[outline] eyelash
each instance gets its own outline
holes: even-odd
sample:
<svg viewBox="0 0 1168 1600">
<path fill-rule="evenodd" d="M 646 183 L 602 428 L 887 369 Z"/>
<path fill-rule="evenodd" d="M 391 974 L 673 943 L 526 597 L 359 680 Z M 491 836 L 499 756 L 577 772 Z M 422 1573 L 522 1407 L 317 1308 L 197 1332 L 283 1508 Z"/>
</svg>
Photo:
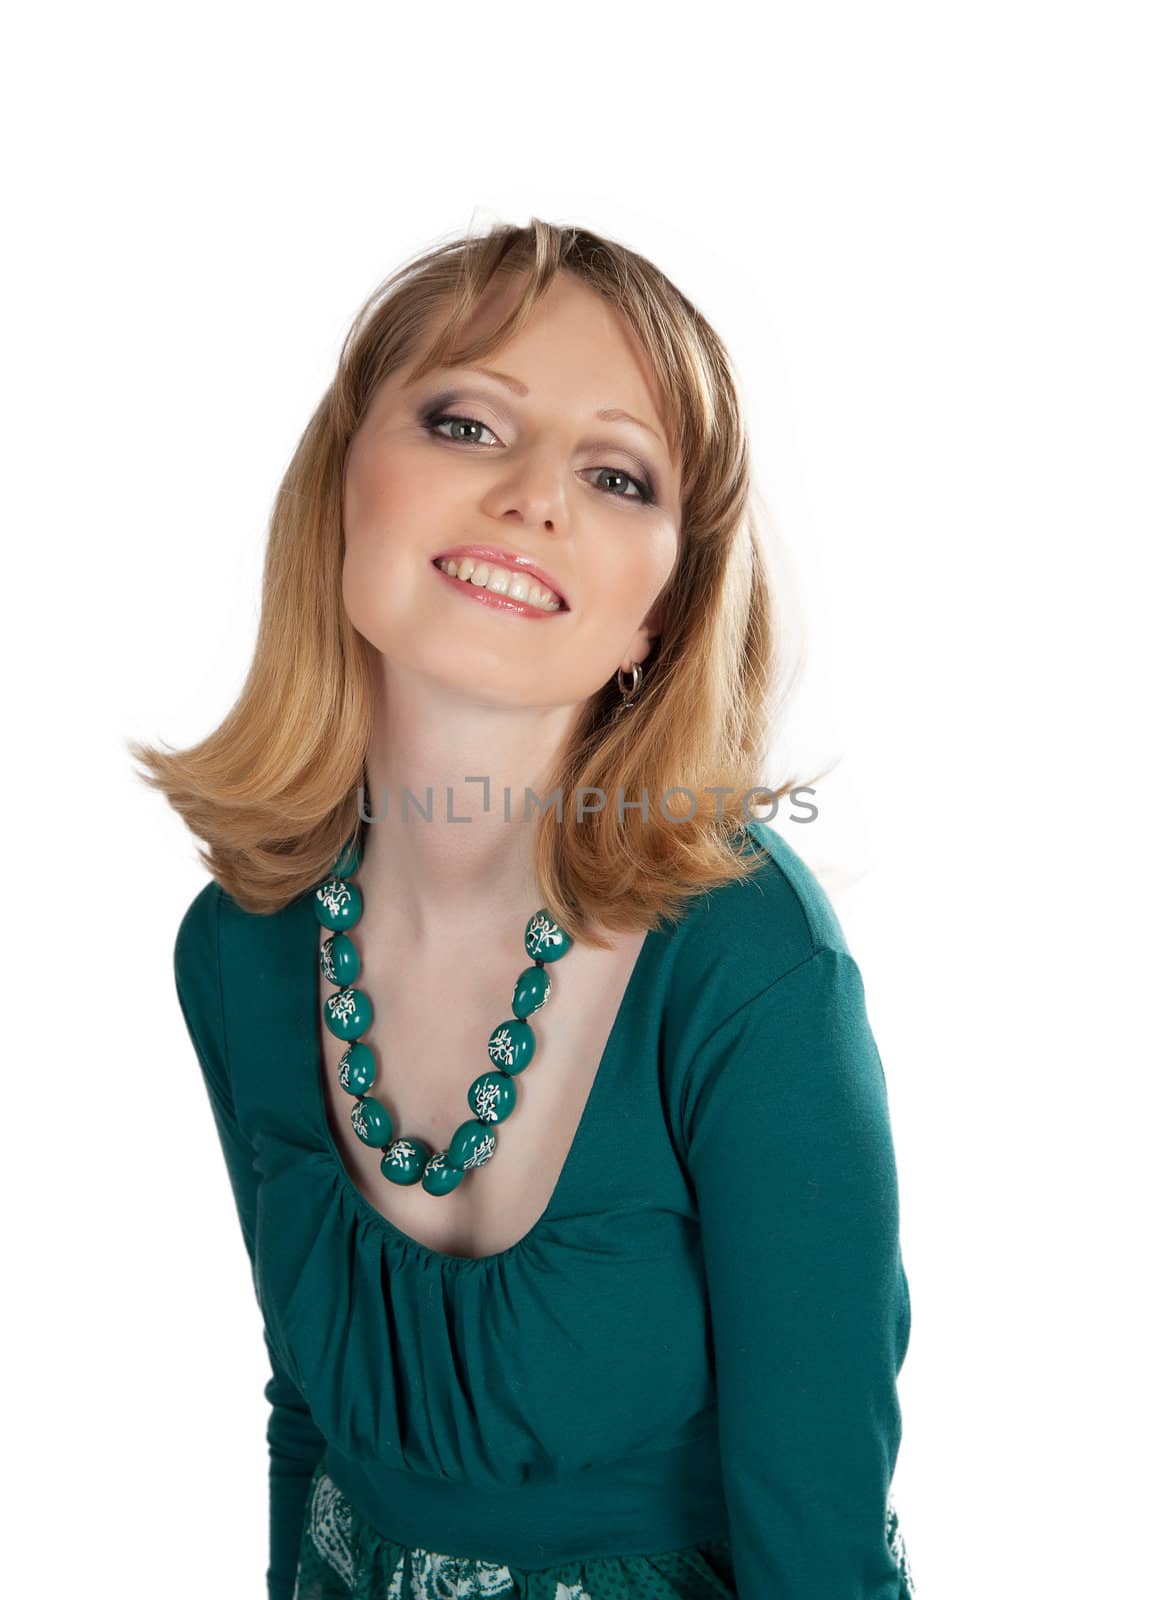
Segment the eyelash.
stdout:
<svg viewBox="0 0 1168 1600">
<path fill-rule="evenodd" d="M 448 422 L 464 422 L 494 431 L 489 425 L 471 416 L 455 414 L 436 408 L 422 413 L 420 420 L 428 431 L 452 444 L 465 444 L 474 447 L 493 448 L 488 446 L 481 446 L 481 441 L 452 439 L 437 432 L 438 427 Z M 628 479 L 638 489 L 638 496 L 632 497 L 622 493 L 604 490 L 600 491 L 612 498 L 639 498 L 642 504 L 651 506 L 656 504 L 655 486 L 651 478 L 639 479 L 624 469 L 604 467 L 597 467 L 589 470 L 615 473 Z"/>
</svg>

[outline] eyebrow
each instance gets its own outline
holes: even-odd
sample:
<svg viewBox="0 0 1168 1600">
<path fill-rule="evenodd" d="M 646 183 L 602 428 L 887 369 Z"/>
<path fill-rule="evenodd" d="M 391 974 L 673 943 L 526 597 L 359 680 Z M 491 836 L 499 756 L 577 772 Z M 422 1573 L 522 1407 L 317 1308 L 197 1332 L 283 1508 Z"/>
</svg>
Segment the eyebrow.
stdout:
<svg viewBox="0 0 1168 1600">
<path fill-rule="evenodd" d="M 657 431 L 635 416 L 620 408 L 603 408 L 595 413 L 596 419 L 604 421 L 625 421 L 647 432 L 665 448 L 665 443 Z M 530 392 L 528 386 L 513 377 L 496 370 L 478 366 L 472 366 L 464 369 L 493 379 L 503 384 L 519 397 L 526 397 Z"/>
</svg>

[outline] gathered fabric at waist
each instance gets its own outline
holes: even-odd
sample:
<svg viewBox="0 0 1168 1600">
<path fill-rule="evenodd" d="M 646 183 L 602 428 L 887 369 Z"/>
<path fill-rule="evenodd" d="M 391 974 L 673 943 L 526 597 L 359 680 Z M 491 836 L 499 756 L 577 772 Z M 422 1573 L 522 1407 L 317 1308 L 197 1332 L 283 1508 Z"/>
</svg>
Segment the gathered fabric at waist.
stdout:
<svg viewBox="0 0 1168 1600">
<path fill-rule="evenodd" d="M 633 1455 L 578 1472 L 514 1485 L 482 1485 L 388 1468 L 354 1460 L 330 1445 L 323 1458 L 326 1472 L 361 1515 L 384 1536 L 402 1545 L 533 1569 L 597 1557 L 660 1553 L 729 1536 L 715 1430 L 706 1438 L 691 1439 L 667 1450 Z"/>
</svg>

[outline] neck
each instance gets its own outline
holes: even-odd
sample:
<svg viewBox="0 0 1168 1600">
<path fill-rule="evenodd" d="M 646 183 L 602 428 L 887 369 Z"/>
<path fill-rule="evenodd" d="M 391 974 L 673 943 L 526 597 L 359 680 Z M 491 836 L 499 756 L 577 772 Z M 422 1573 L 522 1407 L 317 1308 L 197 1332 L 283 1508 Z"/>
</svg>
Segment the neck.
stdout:
<svg viewBox="0 0 1168 1600">
<path fill-rule="evenodd" d="M 549 801 L 557 756 L 576 713 L 576 707 L 518 708 L 480 704 L 384 664 L 366 758 L 365 833 L 360 881 L 371 903 L 393 919 L 416 947 L 439 950 L 453 927 L 462 934 L 499 928 L 503 919 L 524 922 L 542 903 L 532 864 L 532 844 L 540 813 L 535 800 Z M 566 796 L 563 809 L 565 826 L 571 816 Z"/>
</svg>

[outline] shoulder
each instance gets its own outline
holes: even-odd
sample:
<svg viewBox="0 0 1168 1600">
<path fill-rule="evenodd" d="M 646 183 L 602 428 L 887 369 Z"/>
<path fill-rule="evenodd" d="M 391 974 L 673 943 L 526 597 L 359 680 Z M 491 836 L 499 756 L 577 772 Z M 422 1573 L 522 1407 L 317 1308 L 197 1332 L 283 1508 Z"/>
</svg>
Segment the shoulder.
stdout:
<svg viewBox="0 0 1168 1600">
<path fill-rule="evenodd" d="M 824 888 L 795 848 L 764 822 L 751 821 L 746 853 L 763 861 L 748 876 L 696 896 L 669 937 L 666 986 L 662 992 L 661 1041 L 665 1056 L 683 1073 L 723 1023 L 770 992 L 781 988 L 793 995 L 803 987 L 797 974 L 805 968 L 812 974 L 837 960 L 850 965 L 851 957 L 841 925 Z"/>
<path fill-rule="evenodd" d="M 196 894 L 180 920 L 174 946 L 175 975 L 180 990 L 187 989 L 193 995 L 218 987 L 221 977 L 242 970 L 265 977 L 297 950 L 297 936 L 304 924 L 305 902 L 311 898 L 312 890 L 297 895 L 278 910 L 262 913 L 245 910 L 217 880 L 212 879 Z"/>
<path fill-rule="evenodd" d="M 211 880 L 200 889 L 181 916 L 174 942 L 173 969 L 178 1000 L 186 1027 L 214 1099 L 223 1106 L 230 1101 L 224 1032 L 219 937 L 219 915 L 223 891 L 217 881 Z"/>
<path fill-rule="evenodd" d="M 688 1155 L 699 1161 L 714 1137 L 732 1142 L 743 1127 L 764 1116 L 772 1133 L 783 1127 L 822 1141 L 821 1154 L 860 1149 L 859 1140 L 868 1139 L 874 1160 L 884 1164 L 887 1115 L 883 1066 L 868 1020 L 863 980 L 827 892 L 797 852 L 771 828 L 755 823 L 750 832 L 766 860 L 752 879 L 716 890 L 701 914 L 688 920 L 689 940 L 673 991 L 671 1041 L 675 1048 L 670 1083 L 674 1120 Z"/>
<path fill-rule="evenodd" d="M 224 892 L 218 882 L 212 879 L 199 890 L 182 915 L 175 938 L 173 956 L 175 980 L 184 1002 L 207 998 L 218 985 L 219 953 L 219 918 Z"/>
<path fill-rule="evenodd" d="M 692 1043 L 695 1030 L 707 1031 L 780 979 L 825 950 L 849 957 L 845 935 L 827 892 L 794 847 L 768 824 L 754 821 L 749 824 L 749 854 L 762 860 L 746 879 L 730 882 L 694 899 L 673 934 L 671 1002 L 688 1038 L 675 1037 L 675 1044 Z"/>
<path fill-rule="evenodd" d="M 757 851 L 766 857 L 765 865 L 748 888 L 754 891 L 756 913 L 767 920 L 772 929 L 785 935 L 784 952 L 793 956 L 792 965 L 823 949 L 834 949 L 846 954 L 847 946 L 842 927 L 826 890 L 792 844 L 769 824 L 756 821 L 749 825 L 748 831 Z"/>
</svg>

